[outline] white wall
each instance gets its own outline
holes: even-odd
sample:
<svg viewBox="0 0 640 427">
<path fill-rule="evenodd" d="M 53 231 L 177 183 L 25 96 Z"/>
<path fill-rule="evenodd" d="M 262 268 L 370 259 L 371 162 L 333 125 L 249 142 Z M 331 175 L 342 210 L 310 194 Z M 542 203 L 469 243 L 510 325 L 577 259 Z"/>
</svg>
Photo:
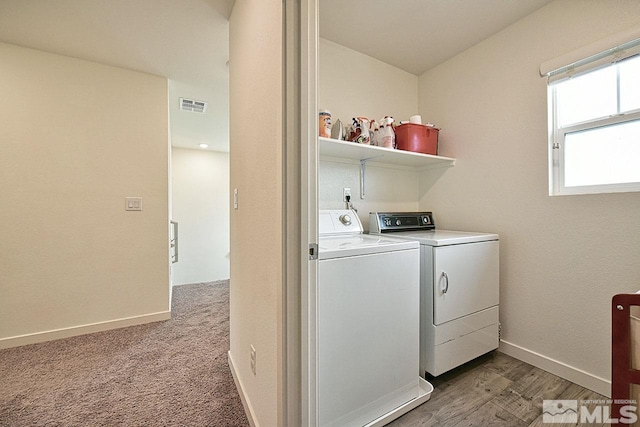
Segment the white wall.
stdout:
<svg viewBox="0 0 640 427">
<path fill-rule="evenodd" d="M 0 159 L 4 160 L 0 173 L 0 193 L 3 199 L 0 214 L 0 276 L 2 280 L 2 296 L 0 300 L 0 347 L 10 346 L 169 317 L 168 252 L 168 145 L 167 80 L 159 77 L 0 43 L 0 91 L 5 102 L 0 104 Z M 143 212 L 124 212 L 126 196 L 143 197 Z"/>
<path fill-rule="evenodd" d="M 360 165 L 325 161 L 320 161 L 318 175 L 319 197 L 319 209 L 347 209 L 342 199 L 344 187 L 350 187 L 352 195 L 352 201 L 365 230 L 369 230 L 369 213 L 376 211 L 416 211 L 418 207 L 418 172 L 384 167 L 366 166 L 366 186 L 365 199 L 360 198 Z"/>
<path fill-rule="evenodd" d="M 172 180 L 172 219 L 179 222 L 179 262 L 172 265 L 172 281 L 174 285 L 205 282 L 229 278 L 229 153 L 186 149 L 173 147 L 171 151 Z"/>
<path fill-rule="evenodd" d="M 406 120 L 418 112 L 418 77 L 368 56 L 324 39 L 319 40 L 318 89 L 319 107 L 329 109 L 334 117 L 334 123 L 337 117 L 346 124 L 350 122 L 352 117 L 363 115 L 377 120 L 386 115 L 391 115 L 398 120 Z M 320 209 L 342 209 L 346 207 L 342 201 L 343 187 L 351 188 L 353 202 L 364 227 L 368 229 L 368 215 L 370 211 L 389 211 L 416 210 L 418 206 L 418 173 L 401 169 L 368 165 L 366 169 L 366 199 L 360 199 L 360 184 L 359 163 L 353 164 L 322 160 L 319 164 L 318 180 Z"/>
<path fill-rule="evenodd" d="M 570 366 L 565 373 L 602 392 L 608 392 L 606 381 L 610 376 L 610 302 L 613 294 L 640 290 L 640 224 L 638 217 L 640 198 L 638 193 L 548 197 L 547 118 L 546 81 L 538 76 L 539 65 L 545 61 L 640 23 L 640 2 L 633 0 L 610 1 L 558 0 L 465 52 L 420 76 L 420 113 L 441 126 L 440 154 L 457 158 L 457 164 L 433 185 L 430 177 L 424 173 L 420 208 L 434 210 L 436 222 L 443 228 L 497 232 L 501 237 L 501 323 L 507 350 L 543 364 L 550 359 Z M 586 371 L 586 381 L 577 370 Z"/>
<path fill-rule="evenodd" d="M 283 149 L 282 145 L 283 95 L 283 39 L 282 2 L 275 0 L 237 0 L 234 6 L 230 21 L 230 187 L 238 189 L 239 206 L 237 210 L 230 210 L 230 359 L 235 377 L 252 419 L 257 425 L 267 427 L 278 425 L 280 415 L 282 370 L 282 346 L 283 226 Z M 257 358 L 256 375 L 252 373 L 250 361 L 250 346 L 255 346 Z"/>
</svg>

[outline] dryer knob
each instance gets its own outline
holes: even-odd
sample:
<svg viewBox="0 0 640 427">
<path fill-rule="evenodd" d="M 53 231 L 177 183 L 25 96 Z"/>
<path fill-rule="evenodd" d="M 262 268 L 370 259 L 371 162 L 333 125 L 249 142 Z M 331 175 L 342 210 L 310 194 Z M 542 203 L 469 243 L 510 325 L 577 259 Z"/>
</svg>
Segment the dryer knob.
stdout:
<svg viewBox="0 0 640 427">
<path fill-rule="evenodd" d="M 402 223 L 400 219 L 397 219 L 396 221 L 396 225 L 399 226 L 401 226 Z"/>
<path fill-rule="evenodd" d="M 344 214 L 340 216 L 339 219 L 344 225 L 350 225 L 352 222 L 350 215 L 346 214 Z"/>
</svg>

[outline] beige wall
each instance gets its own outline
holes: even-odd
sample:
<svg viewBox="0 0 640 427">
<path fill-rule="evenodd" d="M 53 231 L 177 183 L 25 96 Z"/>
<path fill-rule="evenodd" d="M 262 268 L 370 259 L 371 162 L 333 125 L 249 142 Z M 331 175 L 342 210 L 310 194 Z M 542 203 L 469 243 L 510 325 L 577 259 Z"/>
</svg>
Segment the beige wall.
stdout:
<svg viewBox="0 0 640 427">
<path fill-rule="evenodd" d="M 172 285 L 213 281 L 229 278 L 229 154 L 224 152 L 185 149 L 173 147 L 171 151 L 172 177 L 172 219 L 179 222 L 179 262 L 172 265 Z"/>
<path fill-rule="evenodd" d="M 538 74 L 540 63 L 640 23 L 640 1 L 559 0 L 536 12 L 487 40 L 420 76 L 420 113 L 442 127 L 440 154 L 457 158 L 457 163 L 430 188 L 431 178 L 424 174 L 420 209 L 433 209 L 439 227 L 494 232 L 501 236 L 501 306 L 502 338 L 524 356 L 557 361 L 587 373 L 602 392 L 607 390 L 605 379 L 610 378 L 610 300 L 615 293 L 634 292 L 640 288 L 640 197 L 638 193 L 548 197 L 547 111 L 546 82 Z"/>
<path fill-rule="evenodd" d="M 0 214 L 0 271 L 2 295 L 0 301 L 0 347 L 89 331 L 81 327 L 103 322 L 94 329 L 104 329 L 125 323 L 138 323 L 166 316 L 169 309 L 168 276 L 168 146 L 167 81 L 163 78 L 0 43 L 0 91 L 4 101 L 0 105 L 0 158 L 4 161 L 0 173 L 0 193 L 3 199 Z M 143 197 L 143 212 L 124 212 L 126 196 Z M 64 331 L 49 335 L 41 333 L 60 329 Z"/>
<path fill-rule="evenodd" d="M 364 116 L 377 120 L 387 115 L 393 116 L 397 121 L 407 120 L 418 111 L 418 77 L 414 75 L 373 58 L 327 40 L 320 38 L 318 57 L 318 108 L 331 110 L 334 120 L 339 119 L 345 124 L 351 123 L 353 117 Z"/>
<path fill-rule="evenodd" d="M 332 113 L 334 120 L 338 118 L 346 124 L 350 122 L 352 117 L 362 115 L 378 120 L 386 115 L 391 115 L 400 120 L 406 120 L 418 112 L 418 77 L 368 56 L 321 38 L 319 43 L 318 86 L 319 107 L 329 109 Z M 359 163 L 342 163 L 320 159 L 318 173 L 319 209 L 342 209 L 346 207 L 342 201 L 343 187 L 350 187 L 352 194 L 352 200 L 365 229 L 368 229 L 368 215 L 370 211 L 415 211 L 418 207 L 418 172 L 396 168 L 372 166 L 370 163 L 366 168 L 366 199 L 360 199 L 360 180 Z"/>
<path fill-rule="evenodd" d="M 230 189 L 238 188 L 239 207 L 231 210 L 230 223 L 230 358 L 241 393 L 256 425 L 267 427 L 278 425 L 279 385 L 281 378 L 281 324 L 283 271 L 282 246 L 283 235 L 282 126 L 283 113 L 282 50 L 282 2 L 274 0 L 237 0 L 230 21 Z M 250 345 L 255 347 L 257 355 L 256 376 L 252 372 L 250 362 Z"/>
<path fill-rule="evenodd" d="M 350 187 L 352 195 L 352 201 L 365 230 L 369 230 L 369 212 L 378 211 L 404 212 L 418 210 L 418 172 L 387 167 L 367 166 L 365 182 L 366 184 L 365 199 L 360 199 L 360 165 L 340 163 L 332 161 L 320 161 L 318 173 L 318 193 L 320 209 L 345 209 L 346 205 L 342 200 L 344 187 Z"/>
</svg>

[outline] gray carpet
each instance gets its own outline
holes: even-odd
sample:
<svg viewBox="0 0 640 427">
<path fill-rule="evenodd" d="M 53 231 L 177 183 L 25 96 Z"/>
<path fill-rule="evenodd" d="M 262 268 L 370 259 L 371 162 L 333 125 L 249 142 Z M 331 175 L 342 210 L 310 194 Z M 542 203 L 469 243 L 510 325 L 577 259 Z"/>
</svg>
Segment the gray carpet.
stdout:
<svg viewBox="0 0 640 427">
<path fill-rule="evenodd" d="M 109 331 L 10 349 L 0 350 L 0 426 L 249 426 L 227 363 L 227 351 L 229 347 L 229 293 L 228 281 L 174 287 L 172 320 Z"/>
</svg>

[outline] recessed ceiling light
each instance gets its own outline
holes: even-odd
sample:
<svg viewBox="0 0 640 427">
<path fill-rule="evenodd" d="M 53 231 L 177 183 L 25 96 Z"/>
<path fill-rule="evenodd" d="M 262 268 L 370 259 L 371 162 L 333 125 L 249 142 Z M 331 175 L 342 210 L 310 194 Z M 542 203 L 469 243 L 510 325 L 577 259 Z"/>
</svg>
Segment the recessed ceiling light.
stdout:
<svg viewBox="0 0 640 427">
<path fill-rule="evenodd" d="M 202 144 L 199 144 L 200 148 L 206 149 L 207 147 L 208 149 L 208 144 L 204 143 L 200 143 Z"/>
</svg>

